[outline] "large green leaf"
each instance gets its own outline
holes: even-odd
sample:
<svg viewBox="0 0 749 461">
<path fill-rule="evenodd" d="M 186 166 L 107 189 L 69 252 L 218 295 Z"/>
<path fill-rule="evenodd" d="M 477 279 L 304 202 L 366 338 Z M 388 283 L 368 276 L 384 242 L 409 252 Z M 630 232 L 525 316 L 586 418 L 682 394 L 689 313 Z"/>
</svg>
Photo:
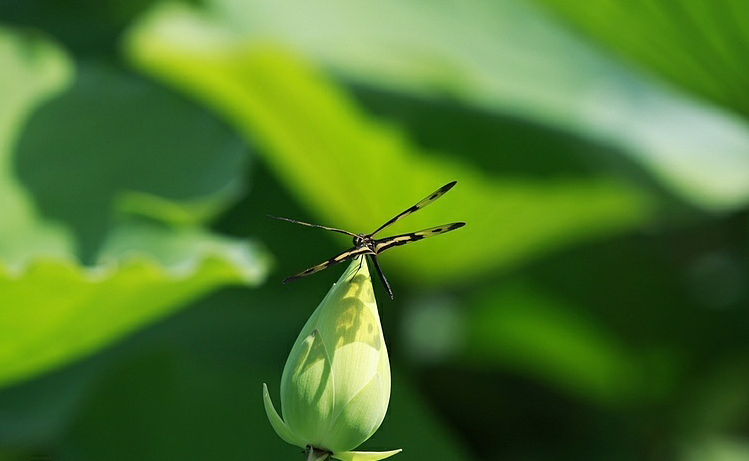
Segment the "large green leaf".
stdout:
<svg viewBox="0 0 749 461">
<path fill-rule="evenodd" d="M 650 70 L 690 91 L 730 108 L 749 117 L 749 97 L 746 90 L 749 73 L 746 58 L 749 47 L 749 3 L 739 0 L 696 0 L 682 1 L 660 0 L 609 0 L 586 3 L 557 0 L 536 0 L 560 14 L 600 42 L 638 65 Z"/>
<path fill-rule="evenodd" d="M 139 228 L 121 227 L 111 235 L 97 266 L 83 267 L 73 255 L 71 240 L 61 228 L 50 226 L 38 216 L 28 196 L 13 176 L 11 166 L 12 147 L 27 116 L 42 100 L 61 88 L 70 78 L 72 69 L 62 51 L 39 39 L 19 39 L 10 32 L 0 30 L 0 150 L 0 310 L 0 386 L 29 377 L 92 352 L 133 330 L 180 308 L 185 302 L 218 286 L 230 283 L 252 284 L 261 281 L 265 271 L 264 259 L 250 243 L 210 235 L 196 226 L 173 229 L 151 225 Z"/>
<path fill-rule="evenodd" d="M 404 327 L 408 353 L 423 363 L 453 362 L 477 370 L 490 368 L 528 377 L 582 399 L 603 406 L 628 405 L 638 400 L 659 398 L 672 392 L 677 372 L 674 368 L 675 358 L 660 351 L 636 349 L 630 345 L 608 325 L 583 308 L 558 299 L 534 284 L 508 280 L 500 286 L 487 288 L 474 299 L 469 309 L 447 298 L 417 300 L 407 312 Z"/>
<path fill-rule="evenodd" d="M 186 302 L 220 285 L 231 283 L 258 283 L 264 271 L 253 248 L 248 245 L 211 239 L 208 235 L 192 234 L 179 237 L 185 247 L 179 260 L 173 260 L 166 264 L 147 253 L 138 252 L 92 268 L 83 268 L 75 262 L 58 258 L 50 259 L 37 258 L 18 273 L 0 265 L 0 383 L 4 384 L 24 378 L 97 350 L 141 326 L 159 319 L 183 306 Z M 171 242 L 176 238 L 171 234 L 162 237 Z"/>
<path fill-rule="evenodd" d="M 33 195 L 38 207 L 48 218 L 63 221 L 75 231 L 79 250 L 86 262 L 92 259 L 113 222 L 113 208 L 181 225 L 198 224 L 208 221 L 242 194 L 247 167 L 247 149 L 235 133 L 205 110 L 152 82 L 112 66 L 95 65 L 89 62 L 78 66 L 74 81 L 69 89 L 34 113 L 19 140 L 15 155 L 18 174 Z"/>
<path fill-rule="evenodd" d="M 660 369 L 658 374 L 653 373 L 648 363 L 633 350 L 628 349 L 608 328 L 580 309 L 575 309 L 547 295 L 540 294 L 536 287 L 519 285 L 515 283 L 486 293 L 478 300 L 476 308 L 467 315 L 468 332 L 463 360 L 476 365 L 491 363 L 539 378 L 585 398 L 609 404 L 629 403 L 662 391 L 652 383 L 661 383 L 663 374 L 669 374 L 672 370 Z"/>
<path fill-rule="evenodd" d="M 466 278 L 486 270 L 514 264 L 552 248 L 597 235 L 619 232 L 642 223 L 650 211 L 646 198 L 622 184 L 605 179 L 567 179 L 554 182 L 490 178 L 469 163 L 438 153 L 420 150 L 395 129 L 370 118 L 343 92 L 293 54 L 255 42 L 232 41 L 226 29 L 216 29 L 211 22 L 189 10 L 177 7 L 164 9 L 133 31 L 128 42 L 129 55 L 142 67 L 210 104 L 261 145 L 267 163 L 303 203 L 319 214 L 321 223 L 358 231 L 368 231 L 451 180 L 459 180 L 456 188 L 429 208 L 393 226 L 392 232 L 409 231 L 463 219 L 469 225 L 449 236 L 423 242 L 403 248 L 390 258 L 422 279 Z"/>
<path fill-rule="evenodd" d="M 12 173 L 12 148 L 27 117 L 36 107 L 69 82 L 73 71 L 70 64 L 60 50 L 38 40 L 16 38 L 10 31 L 0 28 L 0 102 L 0 188 L 0 258 L 7 264 L 22 264 L 29 254 L 37 252 L 53 256 L 71 256 L 72 242 L 65 230 L 42 221 L 29 198 Z"/>
<path fill-rule="evenodd" d="M 731 114 L 673 90 L 617 62 L 563 28 L 533 4 L 516 0 L 446 0 L 413 2 L 385 0 L 374 3 L 353 3 L 337 0 L 327 0 L 293 5 L 271 0 L 209 0 L 209 14 L 203 16 L 169 3 L 152 15 L 148 25 L 187 49 L 202 50 L 222 44 L 240 50 L 256 40 L 281 44 L 348 77 L 375 86 L 426 95 L 449 95 L 469 104 L 572 133 L 616 148 L 647 168 L 669 188 L 694 204 L 710 209 L 724 209 L 744 205 L 749 199 L 749 125 Z M 629 26 L 648 12 L 648 5 L 619 2 L 622 11 L 633 11 L 613 28 L 628 38 L 636 35 Z M 580 14 L 588 11 L 587 3 L 567 2 L 568 8 Z M 686 43 L 670 41 L 680 49 L 677 56 L 687 56 L 693 49 Z M 659 40 L 664 28 L 645 20 Z M 603 11 L 610 2 L 597 2 L 592 11 Z M 743 93 L 733 91 L 729 97 L 744 101 Z M 673 72 L 682 72 L 678 62 L 671 62 Z M 663 62 L 670 59 L 670 54 L 661 53 Z M 742 52 L 742 43 L 730 55 Z M 697 54 L 689 62 L 702 62 Z M 643 48 L 650 44 L 642 39 Z"/>
</svg>

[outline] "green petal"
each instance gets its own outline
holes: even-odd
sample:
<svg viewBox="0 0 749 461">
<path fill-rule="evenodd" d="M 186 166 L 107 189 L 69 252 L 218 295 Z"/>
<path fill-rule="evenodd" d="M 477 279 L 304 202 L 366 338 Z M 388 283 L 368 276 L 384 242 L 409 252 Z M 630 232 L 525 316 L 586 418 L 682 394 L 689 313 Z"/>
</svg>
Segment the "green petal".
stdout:
<svg viewBox="0 0 749 461">
<path fill-rule="evenodd" d="M 396 450 L 381 452 L 366 452 L 350 451 L 337 453 L 333 453 L 332 457 L 339 460 L 346 461 L 375 461 L 387 458 L 401 452 L 401 448 Z"/>
<path fill-rule="evenodd" d="M 344 407 L 332 426 L 329 433 L 325 435 L 324 444 L 333 451 L 356 447 L 368 439 L 378 429 L 384 418 L 389 402 L 389 382 L 385 384 L 379 375 L 375 375 L 368 384 L 361 389 Z"/>
<path fill-rule="evenodd" d="M 299 437 L 304 439 L 306 443 L 316 447 L 323 447 L 320 443 L 330 424 L 331 415 L 333 411 L 336 391 L 330 365 L 330 359 L 324 343 L 317 330 L 313 330 L 290 354 L 285 367 L 281 382 L 281 398 L 283 417 L 287 426 Z"/>
<path fill-rule="evenodd" d="M 268 418 L 271 424 L 278 436 L 288 443 L 303 448 L 307 445 L 299 439 L 288 427 L 283 421 L 275 409 L 271 400 L 266 384 L 264 382 L 263 387 L 263 397 L 265 410 Z"/>
<path fill-rule="evenodd" d="M 334 409 L 336 413 L 377 374 L 381 364 L 383 354 L 387 354 L 376 303 L 374 298 L 371 280 L 366 260 L 357 259 L 352 262 L 334 289 L 335 293 L 326 302 L 318 318 L 317 327 L 327 347 L 331 351 L 332 373 L 335 378 L 336 401 Z M 386 379 L 389 386 L 389 370 Z"/>
</svg>

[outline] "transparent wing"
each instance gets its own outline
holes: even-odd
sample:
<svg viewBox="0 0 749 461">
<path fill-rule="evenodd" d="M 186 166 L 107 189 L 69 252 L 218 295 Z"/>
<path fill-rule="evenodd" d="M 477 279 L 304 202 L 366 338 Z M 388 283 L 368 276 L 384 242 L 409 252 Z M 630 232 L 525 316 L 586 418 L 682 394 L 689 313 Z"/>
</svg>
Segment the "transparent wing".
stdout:
<svg viewBox="0 0 749 461">
<path fill-rule="evenodd" d="M 393 247 L 403 245 L 429 237 L 446 233 L 464 226 L 465 222 L 457 222 L 455 223 L 441 225 L 415 232 L 402 234 L 377 240 L 374 241 L 374 250 L 375 254 L 379 254 Z"/>
<path fill-rule="evenodd" d="M 367 254 L 372 252 L 366 247 L 354 247 L 336 255 L 329 259 L 317 265 L 311 267 L 297 274 L 290 276 L 283 280 L 283 283 L 287 283 L 296 279 L 304 277 L 321 271 L 331 266 L 353 258 L 359 255 Z"/>
<path fill-rule="evenodd" d="M 394 217 L 385 223 L 369 235 L 369 237 L 373 236 L 377 233 L 399 220 L 425 207 L 439 198 L 452 188 L 458 181 L 452 181 L 437 190 L 419 202 Z"/>
<path fill-rule="evenodd" d="M 296 220 L 289 218 L 281 217 L 268 214 L 266 216 L 276 219 L 286 221 L 297 224 L 310 227 L 318 228 L 326 230 L 331 231 L 342 233 L 354 237 L 358 235 L 341 229 L 339 229 L 325 226 L 303 222 L 298 220 Z"/>
</svg>

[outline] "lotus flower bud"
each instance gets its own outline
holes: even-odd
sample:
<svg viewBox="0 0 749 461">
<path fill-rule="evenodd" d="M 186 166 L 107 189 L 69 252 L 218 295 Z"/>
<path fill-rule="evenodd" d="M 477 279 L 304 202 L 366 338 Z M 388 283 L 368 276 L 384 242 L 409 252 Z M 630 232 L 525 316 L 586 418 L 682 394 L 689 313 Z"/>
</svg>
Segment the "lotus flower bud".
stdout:
<svg viewBox="0 0 749 461">
<path fill-rule="evenodd" d="M 372 461 L 386 458 L 402 451 L 374 452 L 359 452 L 351 451 L 370 437 L 378 429 L 384 418 L 390 398 L 390 372 L 388 356 L 366 259 L 362 257 L 355 259 L 312 314 L 295 342 L 285 365 L 281 381 L 281 404 L 283 419 L 276 412 L 264 383 L 263 388 L 264 405 L 271 424 L 279 436 L 287 442 L 306 449 L 308 460 L 323 460 L 331 457 L 346 461 Z"/>
</svg>

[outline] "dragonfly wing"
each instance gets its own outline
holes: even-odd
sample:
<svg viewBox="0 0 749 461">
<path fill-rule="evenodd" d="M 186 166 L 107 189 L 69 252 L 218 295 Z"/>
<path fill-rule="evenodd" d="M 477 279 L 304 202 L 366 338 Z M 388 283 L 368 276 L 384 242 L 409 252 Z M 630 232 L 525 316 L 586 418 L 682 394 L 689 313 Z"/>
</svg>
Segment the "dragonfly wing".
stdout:
<svg viewBox="0 0 749 461">
<path fill-rule="evenodd" d="M 367 247 L 361 246 L 363 247 L 353 247 L 336 255 L 329 259 L 317 265 L 311 267 L 301 272 L 291 276 L 283 280 L 283 283 L 287 283 L 296 279 L 304 277 L 321 271 L 331 266 L 347 260 L 349 260 L 359 255 L 367 254 L 372 252 Z"/>
<path fill-rule="evenodd" d="M 375 254 L 379 254 L 393 247 L 402 245 L 433 236 L 442 234 L 459 228 L 464 226 L 465 222 L 457 222 L 433 227 L 415 232 L 403 234 L 376 240 L 374 242 L 374 250 Z"/>
<path fill-rule="evenodd" d="M 272 218 L 289 222 L 305 226 L 322 229 L 326 230 L 345 234 L 351 236 L 355 237 L 358 235 L 348 231 L 331 227 L 314 224 L 309 223 L 289 218 L 276 216 L 268 214 L 266 215 Z"/>
<path fill-rule="evenodd" d="M 439 198 L 452 188 L 456 183 L 458 181 L 452 181 L 437 190 L 416 204 L 405 210 L 385 223 L 369 235 L 370 237 L 399 220 L 425 207 Z"/>
</svg>

